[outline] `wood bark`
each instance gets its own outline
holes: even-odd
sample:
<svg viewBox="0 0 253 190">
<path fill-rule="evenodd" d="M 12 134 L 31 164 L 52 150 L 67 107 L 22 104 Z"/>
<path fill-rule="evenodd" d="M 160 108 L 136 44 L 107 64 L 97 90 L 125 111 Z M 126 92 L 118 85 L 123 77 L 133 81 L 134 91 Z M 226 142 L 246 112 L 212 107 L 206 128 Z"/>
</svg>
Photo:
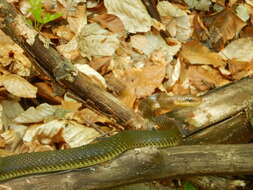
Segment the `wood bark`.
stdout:
<svg viewBox="0 0 253 190">
<path fill-rule="evenodd" d="M 171 117 L 184 122 L 183 123 L 182 132 L 187 136 L 195 132 L 225 120 L 236 114 L 241 113 L 245 113 L 249 115 L 246 117 L 252 117 L 252 111 L 250 107 L 253 103 L 253 77 L 247 78 L 234 82 L 222 87 L 211 90 L 209 92 L 202 96 L 202 103 L 194 107 L 188 107 L 184 109 L 177 110 L 166 114 L 169 117 Z"/>
</svg>

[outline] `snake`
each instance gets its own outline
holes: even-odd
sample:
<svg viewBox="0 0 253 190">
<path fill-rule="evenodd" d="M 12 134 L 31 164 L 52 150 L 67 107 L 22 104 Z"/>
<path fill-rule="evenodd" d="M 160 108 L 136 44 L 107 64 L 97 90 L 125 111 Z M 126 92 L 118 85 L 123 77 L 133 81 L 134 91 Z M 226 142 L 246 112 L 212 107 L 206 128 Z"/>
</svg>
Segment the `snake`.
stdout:
<svg viewBox="0 0 253 190">
<path fill-rule="evenodd" d="M 17 155 L 13 155 L 0 158 L 0 182 L 19 177 L 30 175 L 47 173 L 68 170 L 72 170 L 80 168 L 83 168 L 99 164 L 113 159 L 120 155 L 124 152 L 131 149 L 150 146 L 151 147 L 162 148 L 180 145 L 182 141 L 182 137 L 177 127 L 172 128 L 165 130 L 127 130 L 109 137 L 105 137 L 97 142 L 70 149 L 41 152 L 23 153 Z M 159 125 L 164 125 L 165 119 L 158 118 L 154 116 L 153 112 L 149 112 L 152 106 L 149 98 L 141 103 L 141 106 L 144 111 L 144 116 L 148 117 L 149 122 L 155 123 Z"/>
</svg>

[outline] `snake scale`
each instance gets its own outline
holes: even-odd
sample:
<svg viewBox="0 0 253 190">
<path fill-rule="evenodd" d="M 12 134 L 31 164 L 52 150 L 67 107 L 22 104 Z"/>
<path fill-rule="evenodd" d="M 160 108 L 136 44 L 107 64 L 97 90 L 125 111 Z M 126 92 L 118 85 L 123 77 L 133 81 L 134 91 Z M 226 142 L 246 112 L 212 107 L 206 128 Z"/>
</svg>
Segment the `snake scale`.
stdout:
<svg viewBox="0 0 253 190">
<path fill-rule="evenodd" d="M 53 151 L 41 152 L 26 153 L 4 157 L 0 158 L 0 181 L 4 181 L 10 179 L 27 175 L 44 173 L 81 168 L 98 164 L 106 161 L 111 160 L 127 150 L 141 147 L 150 146 L 160 148 L 174 146 L 180 144 L 182 139 L 180 133 L 176 127 L 168 130 L 156 130 L 134 131 L 135 130 L 124 131 L 113 136 L 104 138 L 104 139 L 92 144 L 85 145 L 80 147 L 70 149 Z M 156 118 L 150 110 L 149 102 L 152 98 L 142 103 L 142 108 L 144 111 L 144 117 L 148 117 L 149 121 L 159 125 L 165 125 L 164 122 L 166 119 Z"/>
</svg>

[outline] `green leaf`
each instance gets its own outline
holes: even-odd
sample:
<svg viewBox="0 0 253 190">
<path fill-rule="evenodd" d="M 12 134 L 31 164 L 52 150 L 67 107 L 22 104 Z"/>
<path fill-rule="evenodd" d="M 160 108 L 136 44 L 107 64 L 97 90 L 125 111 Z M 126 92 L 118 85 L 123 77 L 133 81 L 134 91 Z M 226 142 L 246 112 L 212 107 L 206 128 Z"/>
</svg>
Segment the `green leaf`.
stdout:
<svg viewBox="0 0 253 190">
<path fill-rule="evenodd" d="M 43 16 L 42 20 L 42 24 L 45 24 L 58 18 L 62 16 L 62 13 L 55 13 L 53 14 L 47 13 Z"/>
<path fill-rule="evenodd" d="M 38 9 L 32 9 L 31 12 L 37 22 L 42 23 L 43 22 L 42 17 L 42 9 L 40 8 L 36 8 Z"/>
<path fill-rule="evenodd" d="M 28 19 L 26 19 L 26 20 L 29 25 L 33 26 L 33 24 L 32 20 Z"/>
<path fill-rule="evenodd" d="M 34 17 L 34 19 L 37 21 L 35 22 L 42 23 L 42 10 L 43 12 L 42 4 L 42 0 L 29 0 L 29 1 L 31 5 L 31 9 L 30 11 Z"/>
<path fill-rule="evenodd" d="M 194 187 L 192 183 L 188 182 L 187 181 L 184 185 L 184 190 L 196 190 L 198 189 Z"/>
<path fill-rule="evenodd" d="M 58 18 L 62 16 L 62 14 L 60 13 L 50 14 L 52 13 L 46 13 L 44 9 L 42 4 L 44 0 L 29 0 L 31 7 L 30 11 L 32 14 L 35 20 L 34 23 L 34 27 L 38 30 L 40 30 L 43 26 L 45 24 Z"/>
<path fill-rule="evenodd" d="M 41 8 L 42 6 L 42 0 L 29 0 L 29 2 L 31 6 L 31 7 L 36 9 L 37 8 Z"/>
</svg>

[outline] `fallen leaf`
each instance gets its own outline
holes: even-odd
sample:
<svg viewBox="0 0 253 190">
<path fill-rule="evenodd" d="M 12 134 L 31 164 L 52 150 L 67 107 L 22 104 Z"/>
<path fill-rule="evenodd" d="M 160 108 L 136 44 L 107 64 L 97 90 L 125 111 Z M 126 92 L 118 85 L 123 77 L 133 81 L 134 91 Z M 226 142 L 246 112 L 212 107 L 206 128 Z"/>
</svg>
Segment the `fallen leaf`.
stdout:
<svg viewBox="0 0 253 190">
<path fill-rule="evenodd" d="M 8 70 L 21 76 L 28 76 L 30 75 L 31 63 L 29 59 L 22 53 L 24 53 L 23 49 L 22 49 L 16 44 L 7 36 L 1 31 L 0 32 L 0 59 L 1 65 L 5 66 L 9 66 L 11 64 L 10 70 Z"/>
<path fill-rule="evenodd" d="M 187 13 L 175 5 L 167 1 L 159 1 L 157 5 L 158 13 L 159 11 L 160 16 L 164 16 L 179 17 L 187 15 Z"/>
<path fill-rule="evenodd" d="M 1 100 L 2 114 L 1 116 L 2 120 L 3 126 L 7 128 L 8 127 L 12 124 L 14 119 L 20 114 L 24 111 L 22 107 L 18 101 L 16 100 L 3 100 L 2 102 Z"/>
<path fill-rule="evenodd" d="M 23 141 L 27 142 L 31 142 L 36 140 L 43 141 L 43 144 L 48 144 L 52 143 L 52 139 L 57 135 L 59 135 L 66 125 L 66 121 L 62 120 L 53 120 L 43 124 L 38 124 L 30 126 L 27 130 L 23 137 Z M 45 140 L 46 138 L 46 142 Z"/>
<path fill-rule="evenodd" d="M 242 3 L 240 4 L 236 7 L 236 13 L 239 18 L 245 22 L 249 19 L 250 15 L 249 17 L 249 13 L 247 7 L 243 4 Z"/>
<path fill-rule="evenodd" d="M 211 4 L 212 4 L 210 0 L 184 0 L 184 2 L 190 7 L 188 8 L 193 8 L 198 10 L 207 11 L 208 11 Z"/>
<path fill-rule="evenodd" d="M 8 149 L 8 150 L 13 152 L 21 141 L 22 141 L 22 137 L 19 136 L 18 133 L 17 134 L 14 130 L 8 129 L 10 130 L 7 130 L 4 132 L 0 134 L 1 138 L 5 139 L 4 140 L 6 149 Z"/>
<path fill-rule="evenodd" d="M 95 139 L 101 135 L 93 128 L 86 127 L 75 122 L 68 122 L 68 124 L 64 129 L 62 134 L 63 138 L 68 145 L 72 148 L 81 146 L 87 144 L 91 142 Z"/>
<path fill-rule="evenodd" d="M 100 123 L 111 123 L 112 121 L 106 117 L 102 115 L 100 115 L 87 108 L 85 108 L 81 110 L 74 113 L 73 119 L 74 119 L 80 123 L 86 124 L 89 125 L 93 123 L 99 122 Z"/>
<path fill-rule="evenodd" d="M 140 52 L 142 52 L 147 55 L 151 55 L 152 52 L 158 51 L 163 54 L 167 62 L 170 62 L 173 58 L 174 55 L 179 51 L 181 47 L 181 43 L 175 39 L 171 38 L 167 39 L 167 41 L 171 44 L 166 43 L 160 35 L 157 35 L 150 32 L 149 32 L 144 35 L 139 35 L 139 34 L 131 36 L 131 43 L 132 47 L 136 49 Z"/>
<path fill-rule="evenodd" d="M 39 97 L 43 97 L 45 99 L 49 102 L 55 104 L 60 104 L 63 99 L 63 98 L 57 95 L 57 94 L 61 94 L 57 92 L 53 92 L 56 91 L 46 82 L 38 82 L 34 84 L 38 89 L 38 95 Z M 54 85 L 53 83 L 52 85 Z"/>
<path fill-rule="evenodd" d="M 112 0 L 104 0 L 104 4 L 106 8 L 108 13 L 111 14 L 115 15 L 120 18 L 127 32 L 133 33 L 140 32 L 145 32 L 150 31 L 151 27 L 152 26 L 153 26 L 159 30 L 163 29 L 163 28 L 159 22 L 152 18 L 148 13 L 145 7 L 141 1 L 142 0 L 134 0 L 136 1 L 128 0 L 122 0 L 118 1 Z M 158 28 L 161 27 L 160 29 Z"/>
<path fill-rule="evenodd" d="M 34 107 L 30 107 L 25 111 L 17 116 L 14 120 L 15 122 L 20 123 L 37 123 L 42 121 L 46 119 L 50 116 L 52 116 L 55 112 L 57 108 L 46 103 L 42 103 L 44 104 L 41 104 L 35 108 Z"/>
<path fill-rule="evenodd" d="M 75 64 L 74 66 L 81 72 L 88 76 L 90 79 L 101 87 L 103 88 L 107 88 L 107 85 L 105 80 L 103 76 L 87 64 Z"/>
<path fill-rule="evenodd" d="M 124 71 L 125 72 L 119 71 L 114 71 L 114 73 L 115 77 L 122 81 L 128 87 L 133 90 L 137 98 L 145 97 L 146 96 L 151 95 L 154 90 L 160 86 L 165 76 L 165 65 L 163 64 L 155 65 L 146 66 L 140 69 L 141 68 L 134 68 Z"/>
<path fill-rule="evenodd" d="M 193 30 L 193 15 L 188 15 L 186 11 L 179 8 L 178 6 L 171 3 L 167 1 L 159 1 L 157 8 L 161 16 L 163 22 L 166 26 L 167 31 L 169 32 L 172 37 L 174 37 L 181 42 L 185 42 L 186 41 L 192 36 Z"/>
<path fill-rule="evenodd" d="M 205 17 L 204 22 L 207 27 L 209 31 L 209 35 L 210 41 L 214 48 L 219 49 L 223 48 L 225 43 L 229 40 L 233 39 L 241 30 L 246 24 L 246 23 L 242 21 L 239 17 L 234 14 L 233 10 L 229 9 L 230 8 L 225 8 L 224 10 L 216 14 L 209 16 Z"/>
<path fill-rule="evenodd" d="M 117 34 L 112 33 L 107 30 L 103 29 L 102 27 L 95 23 L 94 23 L 84 26 L 79 36 L 78 37 L 78 45 L 80 49 L 80 52 L 83 57 L 86 57 L 90 58 L 93 56 L 110 56 L 114 54 L 116 49 L 119 47 L 119 40 L 117 36 Z"/>
<path fill-rule="evenodd" d="M 68 15 L 67 20 L 69 24 L 69 27 L 72 32 L 77 35 L 81 32 L 82 28 L 87 24 L 87 17 L 86 4 L 80 4 L 71 9 L 73 11 L 68 11 Z M 77 2 L 72 1 L 70 4 L 74 5 Z"/>
<path fill-rule="evenodd" d="M 16 148 L 15 153 L 18 154 L 24 153 L 37 152 L 51 151 L 55 150 L 55 147 L 48 145 L 44 145 L 37 141 L 32 141 L 34 142 L 25 142 L 22 144 L 21 144 Z"/>
<path fill-rule="evenodd" d="M 103 27 L 108 29 L 112 32 L 117 33 L 124 33 L 125 31 L 124 25 L 123 24 L 120 19 L 116 16 L 115 15 L 107 14 L 106 13 L 104 14 L 95 16 L 95 17 L 91 19 L 96 22 L 97 22 Z"/>
<path fill-rule="evenodd" d="M 21 77 L 15 74 L 7 74 L 0 77 L 0 84 L 5 87 L 7 91 L 16 96 L 26 98 L 34 98 L 36 97 L 37 89 L 35 86 L 31 85 L 28 81 Z"/>
<path fill-rule="evenodd" d="M 70 29 L 69 25 L 63 25 L 56 27 L 52 29 L 53 34 L 55 34 L 59 39 L 63 39 L 69 41 L 74 37 L 74 34 Z"/>
<path fill-rule="evenodd" d="M 66 58 L 72 60 L 76 59 L 79 55 L 80 57 L 80 51 L 78 47 L 78 43 L 76 38 L 71 39 L 68 43 L 57 46 L 56 49 Z"/>
<path fill-rule="evenodd" d="M 235 40 L 230 43 L 223 49 L 218 53 L 223 57 L 224 60 L 232 59 L 236 59 L 237 61 L 248 62 L 253 60 L 253 38 L 249 37 L 247 38 L 242 38 Z"/>
<path fill-rule="evenodd" d="M 225 79 L 217 70 L 209 66 L 201 66 L 203 67 L 195 66 L 190 66 L 187 71 L 186 76 L 189 80 L 189 81 L 193 86 L 201 91 L 203 91 L 211 89 L 217 87 L 222 86 L 229 83 L 229 80 Z"/>
<path fill-rule="evenodd" d="M 171 63 L 167 65 L 166 70 L 166 77 L 168 80 L 164 83 L 163 84 L 167 90 L 168 89 L 170 88 L 179 80 L 181 73 L 181 64 L 180 59 L 175 60 L 177 61 L 171 62 Z"/>
<path fill-rule="evenodd" d="M 193 64 L 212 65 L 212 66 L 217 67 L 224 66 L 226 63 L 218 53 L 214 52 L 213 52 L 205 46 L 200 43 L 201 42 L 195 41 L 190 41 L 183 45 L 180 55 L 190 63 Z"/>
<path fill-rule="evenodd" d="M 237 80 L 242 79 L 240 78 L 244 78 L 253 74 L 253 60 L 249 62 L 244 62 L 233 59 L 228 61 L 228 69 L 231 73 L 232 77 Z"/>
</svg>

